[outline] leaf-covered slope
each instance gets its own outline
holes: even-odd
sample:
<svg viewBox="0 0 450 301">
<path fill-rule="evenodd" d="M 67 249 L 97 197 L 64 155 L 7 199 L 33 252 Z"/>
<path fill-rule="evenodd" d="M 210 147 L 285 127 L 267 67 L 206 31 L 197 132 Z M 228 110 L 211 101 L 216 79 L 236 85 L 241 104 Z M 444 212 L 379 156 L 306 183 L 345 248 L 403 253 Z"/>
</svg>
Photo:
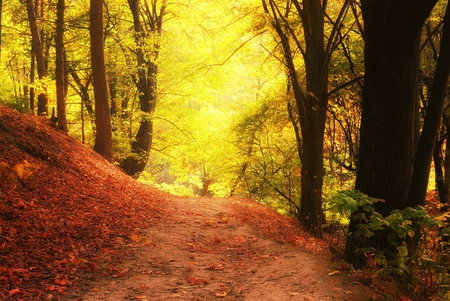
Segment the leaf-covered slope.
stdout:
<svg viewBox="0 0 450 301">
<path fill-rule="evenodd" d="M 24 115 L 0 105 L 0 299 L 5 300 L 46 298 L 50 295 L 63 294 L 67 287 L 78 285 L 80 270 L 92 270 L 100 272 L 105 268 L 107 262 L 121 253 L 116 251 L 122 247 L 132 234 L 154 222 L 163 213 L 165 193 L 153 189 L 134 181 L 90 149 L 77 142 L 66 134 L 58 130 L 46 118 Z"/>
</svg>

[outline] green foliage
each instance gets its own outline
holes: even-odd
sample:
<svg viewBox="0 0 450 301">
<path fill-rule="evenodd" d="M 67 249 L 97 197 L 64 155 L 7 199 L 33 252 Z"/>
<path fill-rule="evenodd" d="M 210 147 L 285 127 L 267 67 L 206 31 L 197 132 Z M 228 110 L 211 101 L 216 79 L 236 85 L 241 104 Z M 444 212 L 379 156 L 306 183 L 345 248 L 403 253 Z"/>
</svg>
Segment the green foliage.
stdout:
<svg viewBox="0 0 450 301">
<path fill-rule="evenodd" d="M 430 249 L 429 237 L 425 234 L 440 229 L 441 236 L 449 235 L 450 231 L 444 222 L 448 214 L 436 217 L 428 215 L 425 207 L 419 206 L 414 208 L 408 207 L 401 210 L 393 210 L 388 216 L 384 217 L 374 210 L 374 204 L 383 200 L 372 198 L 358 191 L 341 191 L 328 201 L 329 210 L 337 214 L 347 222 L 352 217 L 357 223 L 355 235 L 363 244 L 377 233 L 387 233 L 387 239 L 391 247 L 396 252 L 395 259 L 389 261 L 386 254 L 391 252 L 392 250 L 363 247 L 356 251 L 365 255 L 370 266 L 379 269 L 376 273 L 387 273 L 402 277 L 410 290 L 411 294 L 419 294 L 416 288 L 420 280 L 425 282 L 428 288 L 432 287 L 441 295 L 445 295 L 448 290 L 449 276 L 448 270 L 438 258 L 432 258 L 430 254 L 437 254 Z"/>
</svg>

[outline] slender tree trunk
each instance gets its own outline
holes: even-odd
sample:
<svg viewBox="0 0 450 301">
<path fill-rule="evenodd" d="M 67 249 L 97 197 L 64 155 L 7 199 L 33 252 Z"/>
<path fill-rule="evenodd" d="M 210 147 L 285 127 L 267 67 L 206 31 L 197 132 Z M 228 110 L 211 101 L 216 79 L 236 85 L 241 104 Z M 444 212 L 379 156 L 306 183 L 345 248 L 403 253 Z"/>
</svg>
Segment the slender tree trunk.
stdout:
<svg viewBox="0 0 450 301">
<path fill-rule="evenodd" d="M 91 52 L 91 59 L 93 78 L 93 82 L 95 102 L 96 132 L 94 150 L 101 155 L 107 160 L 111 162 L 112 160 L 112 138 L 109 103 L 108 100 L 108 91 L 105 66 L 104 55 L 103 19 L 103 0 L 90 0 L 90 30 Z"/>
<path fill-rule="evenodd" d="M 144 46 L 148 37 L 152 35 L 158 38 L 161 34 L 162 30 L 162 22 L 165 11 L 165 4 L 157 12 L 156 4 L 150 9 L 151 13 L 147 10 L 147 21 L 149 30 L 147 33 L 143 28 L 140 17 L 142 14 L 139 0 L 129 0 L 129 6 L 132 13 L 135 33 L 137 72 L 136 84 L 139 94 L 140 111 L 143 113 L 141 119 L 138 131 L 131 145 L 132 154 L 119 163 L 121 167 L 127 174 L 137 178 L 144 169 L 148 161 L 153 139 L 153 125 L 152 114 L 154 113 L 156 105 L 156 99 L 157 83 L 156 79 L 158 71 L 158 66 L 156 62 L 159 55 L 159 40 L 152 44 L 152 48 L 149 52 L 145 53 Z"/>
<path fill-rule="evenodd" d="M 408 202 L 408 206 L 414 207 L 418 205 L 424 205 L 428 183 L 434 146 L 439 128 L 448 87 L 450 71 L 450 7 L 448 4 L 444 18 L 444 22 L 438 61 L 432 86 L 427 108 L 427 112 L 415 157 L 413 174 L 409 190 Z"/>
<path fill-rule="evenodd" d="M 74 70 L 70 70 L 69 72 L 75 82 L 78 89 L 78 90 L 75 88 L 80 96 L 84 105 L 90 116 L 94 116 L 94 110 L 92 106 L 89 94 L 89 87 L 91 83 L 92 79 L 92 75 L 84 85 L 78 75 L 78 73 Z"/>
<path fill-rule="evenodd" d="M 444 164 L 444 181 L 445 185 L 449 191 L 445 199 L 443 199 L 443 204 L 445 204 L 448 208 L 450 204 L 450 188 L 449 190 L 450 184 L 450 117 L 446 115 L 442 118 L 444 118 L 444 123 L 446 127 L 446 140 L 444 160 L 443 166 Z"/>
<path fill-rule="evenodd" d="M 66 106 L 65 71 L 64 73 L 65 67 L 64 34 L 64 20 L 65 0 L 58 0 L 57 9 L 56 32 L 55 42 L 56 46 L 56 63 L 55 61 L 56 68 L 55 72 L 56 80 L 57 108 L 58 127 L 62 130 L 67 132 Z"/>
<path fill-rule="evenodd" d="M 444 173 L 442 164 L 443 162 L 441 154 L 442 144 L 443 146 L 443 141 L 441 140 L 440 142 L 437 138 L 435 145 L 433 153 L 433 159 L 435 171 L 436 186 L 438 193 L 440 201 L 443 204 L 447 204 L 448 200 L 449 192 L 449 185 L 445 181 Z"/>
<path fill-rule="evenodd" d="M 38 29 L 36 18 L 36 13 L 34 5 L 33 0 L 26 0 L 28 16 L 32 38 L 32 48 L 36 57 L 39 81 L 45 78 L 47 74 L 45 65 L 45 61 L 43 49 Z M 44 85 L 43 89 L 38 96 L 38 115 L 48 115 L 48 98 L 46 88 Z"/>
<path fill-rule="evenodd" d="M 30 69 L 30 82 L 31 86 L 29 90 L 29 97 L 30 109 L 32 113 L 33 115 L 35 111 L 35 89 L 33 86 L 33 85 L 35 81 L 35 68 L 36 70 L 35 55 L 33 50 L 31 54 Z"/>
<path fill-rule="evenodd" d="M 0 38 L 2 35 L 2 30 L 3 26 L 2 23 L 3 17 L 2 19 L 3 11 L 3 0 L 0 0 Z M 0 61 L 1 63 L 2 53 L 2 43 L 0 43 Z"/>
</svg>

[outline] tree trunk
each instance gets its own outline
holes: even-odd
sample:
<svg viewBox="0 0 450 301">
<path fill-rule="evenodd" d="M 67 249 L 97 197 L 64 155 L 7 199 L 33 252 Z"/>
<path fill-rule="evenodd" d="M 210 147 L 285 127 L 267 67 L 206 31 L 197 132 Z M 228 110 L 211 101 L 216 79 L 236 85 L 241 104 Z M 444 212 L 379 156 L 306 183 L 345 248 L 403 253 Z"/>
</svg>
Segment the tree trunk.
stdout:
<svg viewBox="0 0 450 301">
<path fill-rule="evenodd" d="M 450 7 L 448 4 L 445 15 L 438 61 L 437 62 L 436 69 L 427 108 L 427 112 L 415 157 L 413 174 L 409 190 L 408 202 L 408 206 L 414 207 L 418 205 L 424 205 L 427 189 L 433 151 L 443 112 L 444 102 L 447 94 L 450 71 Z"/>
<path fill-rule="evenodd" d="M 27 0 L 26 3 L 28 16 L 32 38 L 32 48 L 36 57 L 39 81 L 45 78 L 47 74 L 45 65 L 45 61 L 43 49 L 40 37 L 36 20 L 36 12 L 34 6 L 33 0 Z M 48 98 L 45 85 L 43 89 L 38 96 L 38 115 L 48 115 Z"/>
<path fill-rule="evenodd" d="M 90 116 L 94 116 L 94 110 L 92 106 L 89 94 L 89 87 L 91 83 L 92 79 L 92 76 L 90 77 L 89 78 L 85 84 L 83 84 L 78 74 L 75 70 L 69 70 L 69 72 L 76 84 L 78 88 L 77 92 L 80 96 L 84 105 Z"/>
<path fill-rule="evenodd" d="M 328 68 L 326 61 L 326 57 L 324 41 L 324 15 L 321 1 L 311 0 L 305 0 L 303 3 L 303 11 L 299 10 L 304 30 L 305 38 L 305 49 L 304 58 L 306 74 L 306 94 L 301 98 L 296 98 L 301 128 L 303 147 L 303 152 L 300 157 L 302 165 L 301 176 L 301 197 L 300 218 L 305 225 L 314 232 L 321 236 L 322 232 L 323 215 L 322 208 L 322 188 L 324 172 L 323 152 L 324 132 L 328 100 L 327 92 Z M 298 1 L 293 2 L 299 7 Z"/>
<path fill-rule="evenodd" d="M 419 1 L 403 0 L 362 0 L 361 4 L 364 21 L 364 30 L 365 48 L 364 53 L 366 70 L 362 95 L 362 115 L 360 133 L 360 145 L 355 188 L 372 197 L 386 200 L 375 204 L 375 210 L 385 216 L 395 209 L 402 209 L 406 207 L 409 188 L 412 175 L 412 165 L 415 143 L 415 121 L 417 94 L 417 74 L 418 70 L 420 33 L 423 24 L 437 0 L 423 0 Z M 350 235 L 346 248 L 346 258 L 357 267 L 360 260 L 353 252 L 361 246 L 356 243 L 354 236 Z M 359 221 L 351 220 L 349 231 L 354 234 Z M 374 247 L 388 247 L 385 237 L 372 242 L 382 244 Z"/>
<path fill-rule="evenodd" d="M 93 78 L 93 82 L 95 102 L 95 109 L 96 131 L 94 150 L 101 155 L 107 160 L 111 162 L 112 160 L 112 136 L 109 105 L 108 98 L 108 91 L 105 66 L 104 57 L 103 16 L 103 0 L 90 0 L 90 30 L 91 52 L 91 59 Z"/>
<path fill-rule="evenodd" d="M 441 155 L 441 151 L 443 143 L 443 141 L 439 141 L 437 138 L 435 145 L 433 153 L 433 158 L 435 170 L 435 176 L 436 186 L 441 204 L 447 204 L 449 195 L 449 186 L 447 182 L 445 180 L 443 168 L 443 159 Z"/>
<path fill-rule="evenodd" d="M 34 114 L 35 110 L 35 89 L 33 86 L 33 85 L 35 81 L 35 65 L 36 67 L 35 59 L 35 55 L 33 50 L 31 54 L 30 69 L 30 82 L 31 86 L 29 90 L 29 101 L 31 113 Z"/>
<path fill-rule="evenodd" d="M 330 34 L 327 38 L 327 45 L 325 45 L 324 25 L 325 19 L 326 1 L 306 0 L 300 2 L 296 0 L 292 1 L 292 8 L 289 4 L 283 10 L 274 0 L 264 0 L 262 4 L 265 12 L 272 17 L 271 23 L 278 35 L 283 51 L 284 58 L 289 80 L 296 102 L 301 134 L 298 131 L 298 127 L 294 124 L 296 132 L 302 170 L 301 175 L 301 206 L 299 216 L 302 223 L 316 235 L 321 236 L 323 219 L 322 204 L 322 188 L 324 171 L 323 153 L 324 131 L 328 101 L 327 94 L 328 72 L 329 65 L 333 51 L 339 42 L 338 34 L 350 4 L 350 0 L 345 1 L 334 23 Z M 297 22 L 286 22 L 291 19 L 289 13 L 295 9 L 295 15 L 300 16 L 302 29 L 304 36 L 304 43 L 300 42 L 300 36 L 296 36 L 296 32 L 299 32 Z M 301 53 L 305 66 L 304 75 L 306 79 L 306 89 L 302 87 L 303 75 L 300 75 L 299 66 L 296 66 L 296 53 Z M 290 51 L 292 47 L 296 47 L 294 51 Z"/>
<path fill-rule="evenodd" d="M 449 186 L 450 188 L 450 117 L 446 115 L 444 117 L 444 121 L 446 128 L 446 144 L 445 151 L 444 164 L 443 162 L 444 168 L 444 182 L 447 188 L 450 192 Z M 442 202 L 447 206 L 445 207 L 449 207 L 450 203 L 450 193 L 449 191 L 444 201 Z"/>
<path fill-rule="evenodd" d="M 56 82 L 57 106 L 57 111 L 58 125 L 59 129 L 67 132 L 66 106 L 65 79 L 65 65 L 64 36 L 64 20 L 65 0 L 58 0 L 57 9 L 56 32 L 55 42 L 56 54 L 55 64 L 56 68 L 55 72 Z"/>
<path fill-rule="evenodd" d="M 144 169 L 148 161 L 153 139 L 153 124 L 152 115 L 155 111 L 157 94 L 156 96 L 157 86 L 156 78 L 158 71 L 158 66 L 156 62 L 159 55 L 159 41 L 156 41 L 152 46 L 150 53 L 144 53 L 144 46 L 148 37 L 152 35 L 160 36 L 162 31 L 162 22 L 165 8 L 164 4 L 160 9 L 160 12 L 156 11 L 156 2 L 152 9 L 151 14 L 147 14 L 150 32 L 146 32 L 141 23 L 141 10 L 139 0 L 129 0 L 130 9 L 133 15 L 133 20 L 135 33 L 136 49 L 137 77 L 135 80 L 139 94 L 140 110 L 142 114 L 140 125 L 135 138 L 136 138 L 131 144 L 131 150 L 132 154 L 120 162 L 120 167 L 128 174 L 136 178 Z"/>
</svg>

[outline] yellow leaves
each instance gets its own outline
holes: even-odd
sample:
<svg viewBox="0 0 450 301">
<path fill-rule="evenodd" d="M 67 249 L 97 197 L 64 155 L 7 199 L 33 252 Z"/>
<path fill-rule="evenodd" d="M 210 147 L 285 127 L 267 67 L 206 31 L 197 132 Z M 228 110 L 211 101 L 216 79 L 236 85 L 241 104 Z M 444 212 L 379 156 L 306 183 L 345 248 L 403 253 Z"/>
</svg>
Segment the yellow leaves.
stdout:
<svg viewBox="0 0 450 301">
<path fill-rule="evenodd" d="M 148 241 L 148 237 L 134 233 L 130 235 L 130 239 L 134 242 L 143 242 Z"/>
<path fill-rule="evenodd" d="M 327 275 L 329 276 L 333 276 L 341 274 L 341 272 L 337 270 L 332 272 L 331 272 Z"/>
<path fill-rule="evenodd" d="M 216 297 L 222 298 L 227 296 L 227 293 L 225 292 L 215 292 Z"/>
<path fill-rule="evenodd" d="M 25 159 L 22 163 L 18 163 L 11 167 L 7 162 L 0 162 L 0 183 L 5 182 L 14 186 L 19 182 L 19 180 L 23 179 L 31 175 L 35 170 L 39 168 L 36 164 L 31 164 Z"/>
</svg>

